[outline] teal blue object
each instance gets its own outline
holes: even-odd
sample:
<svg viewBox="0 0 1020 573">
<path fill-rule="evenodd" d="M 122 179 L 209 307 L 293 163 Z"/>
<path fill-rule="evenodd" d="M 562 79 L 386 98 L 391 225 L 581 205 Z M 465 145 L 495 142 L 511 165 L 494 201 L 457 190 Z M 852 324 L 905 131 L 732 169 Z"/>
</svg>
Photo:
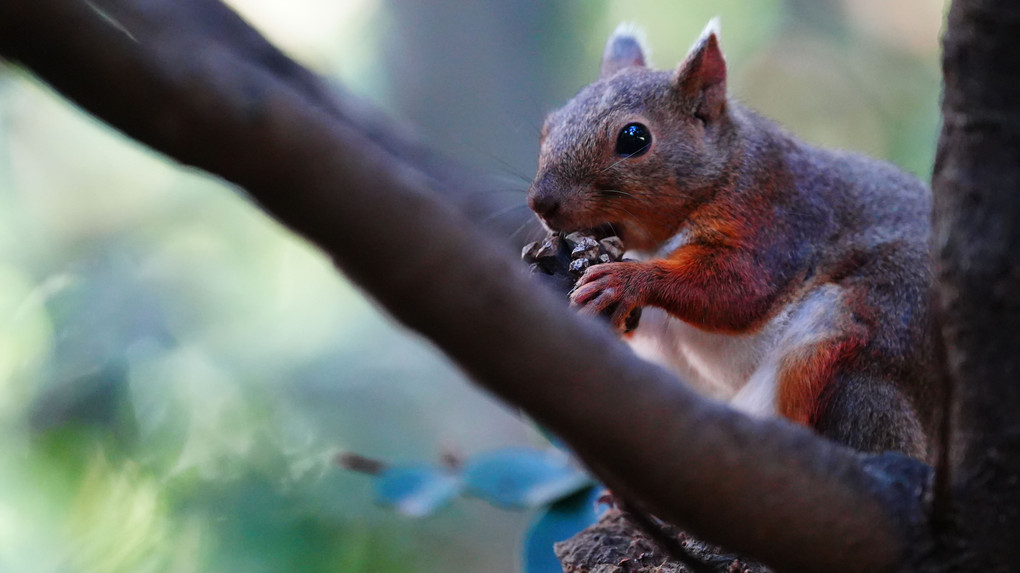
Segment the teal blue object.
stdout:
<svg viewBox="0 0 1020 573">
<path fill-rule="evenodd" d="M 381 473 L 375 480 L 375 489 L 376 501 L 380 504 L 393 507 L 396 511 L 411 517 L 421 517 L 431 514 L 441 507 L 446 505 L 460 492 L 461 482 L 456 476 L 437 468 L 426 466 L 414 466 L 412 467 L 393 467 Z"/>
<path fill-rule="evenodd" d="M 601 486 L 590 486 L 551 505 L 538 513 L 528 529 L 522 549 L 522 573 L 562 573 L 562 567 L 553 550 L 553 544 L 568 539 L 596 522 L 604 509 L 598 507 L 598 498 L 602 490 Z"/>
<path fill-rule="evenodd" d="M 591 485 L 593 480 L 574 465 L 566 455 L 557 451 L 542 451 L 524 448 L 508 448 L 480 454 L 469 459 L 463 468 L 462 477 L 466 492 L 502 507 L 516 509 L 541 507 L 575 493 Z"/>
</svg>

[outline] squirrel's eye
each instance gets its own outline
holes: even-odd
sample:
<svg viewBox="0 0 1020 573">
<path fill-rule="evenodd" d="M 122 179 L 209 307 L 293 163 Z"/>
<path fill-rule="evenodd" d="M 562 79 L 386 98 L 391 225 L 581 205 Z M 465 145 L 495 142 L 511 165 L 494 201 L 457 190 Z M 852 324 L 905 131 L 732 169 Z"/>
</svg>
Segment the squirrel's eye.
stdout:
<svg viewBox="0 0 1020 573">
<path fill-rule="evenodd" d="M 617 155 L 629 157 L 636 157 L 644 154 L 650 147 L 652 140 L 651 133 L 645 125 L 636 122 L 628 124 L 621 129 L 617 139 L 615 151 Z"/>
</svg>

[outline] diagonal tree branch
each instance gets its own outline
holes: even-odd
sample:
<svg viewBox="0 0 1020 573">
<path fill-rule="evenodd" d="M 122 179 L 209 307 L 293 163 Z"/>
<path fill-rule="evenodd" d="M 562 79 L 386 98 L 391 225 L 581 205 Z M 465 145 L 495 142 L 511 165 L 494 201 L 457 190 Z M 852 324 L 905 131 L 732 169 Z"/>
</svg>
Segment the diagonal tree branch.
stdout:
<svg viewBox="0 0 1020 573">
<path fill-rule="evenodd" d="M 511 218 L 498 218 L 491 215 L 508 207 L 508 199 L 519 206 L 521 198 L 503 198 L 481 191 L 492 185 L 488 178 L 451 161 L 422 144 L 407 127 L 397 123 L 373 106 L 338 85 L 331 84 L 294 61 L 269 42 L 236 13 L 218 0 L 187 0 L 146 2 L 135 8 L 119 0 L 93 0 L 88 4 L 140 43 L 169 43 L 179 45 L 190 43 L 200 46 L 215 46 L 257 69 L 273 76 L 274 81 L 293 90 L 339 122 L 357 131 L 410 169 L 418 170 L 421 176 L 436 179 L 434 187 L 441 189 L 445 197 L 473 220 L 481 222 L 503 237 L 520 228 L 522 220 Z"/>
<path fill-rule="evenodd" d="M 900 457 L 862 458 L 786 422 L 753 420 L 695 394 L 659 368 L 638 359 L 598 323 L 575 316 L 557 298 L 529 283 L 511 254 L 438 199 L 450 183 L 399 157 L 399 149 L 382 147 L 303 87 L 249 52 L 246 42 L 221 42 L 203 32 L 157 31 L 160 10 L 173 10 L 173 0 L 103 1 L 104 15 L 83 0 L 0 0 L 0 53 L 20 61 L 69 98 L 127 134 L 183 162 L 221 176 L 247 190 L 269 213 L 328 253 L 342 269 L 401 321 L 430 338 L 489 390 L 522 408 L 563 437 L 611 486 L 638 499 L 651 510 L 715 542 L 789 570 L 887 571 L 915 558 L 910 549 L 925 530 L 922 499 L 928 473 L 923 466 Z M 408 255 L 407 236 L 417 240 L 413 256 Z"/>
</svg>

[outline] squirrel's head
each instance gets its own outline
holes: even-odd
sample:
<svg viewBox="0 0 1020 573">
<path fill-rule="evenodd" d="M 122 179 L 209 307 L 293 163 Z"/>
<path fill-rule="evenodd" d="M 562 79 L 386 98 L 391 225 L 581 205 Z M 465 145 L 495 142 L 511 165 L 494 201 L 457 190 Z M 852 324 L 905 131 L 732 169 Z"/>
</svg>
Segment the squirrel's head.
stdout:
<svg viewBox="0 0 1020 573">
<path fill-rule="evenodd" d="M 734 127 L 729 115 L 726 94 L 726 65 L 719 46 L 717 21 L 713 19 L 677 70 L 657 71 L 647 68 L 645 52 L 633 31 L 620 27 L 610 38 L 604 52 L 599 80 L 583 89 L 572 101 L 548 116 L 543 127 L 538 170 L 528 192 L 529 205 L 549 229 L 566 232 L 611 225 L 629 249 L 652 250 L 673 234 L 693 208 L 709 199 L 723 176 L 734 150 Z"/>
</svg>

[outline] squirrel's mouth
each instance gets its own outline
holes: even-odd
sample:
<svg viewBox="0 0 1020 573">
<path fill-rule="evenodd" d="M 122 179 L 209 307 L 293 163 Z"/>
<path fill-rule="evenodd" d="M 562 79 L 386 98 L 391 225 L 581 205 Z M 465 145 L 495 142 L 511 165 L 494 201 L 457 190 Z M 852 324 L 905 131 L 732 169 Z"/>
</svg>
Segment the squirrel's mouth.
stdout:
<svg viewBox="0 0 1020 573">
<path fill-rule="evenodd" d="M 590 229 L 590 231 L 597 240 L 612 236 L 616 236 L 623 239 L 622 232 L 622 225 L 607 222 L 596 226 Z"/>
<path fill-rule="evenodd" d="M 537 215 L 539 220 L 550 232 L 558 232 L 569 233 L 579 231 L 584 231 L 591 234 L 598 240 L 611 236 L 619 236 L 621 228 L 621 224 L 610 222 L 605 222 L 591 226 L 587 226 L 583 224 L 577 224 L 556 216 L 547 216 Z"/>
<path fill-rule="evenodd" d="M 607 222 L 588 227 L 581 225 L 564 225 L 552 218 L 548 218 L 539 216 L 539 220 L 548 231 L 558 233 L 568 234 L 574 232 L 581 231 L 590 235 L 597 240 L 614 236 L 619 238 L 626 243 L 625 229 L 623 225 L 619 223 Z"/>
</svg>

